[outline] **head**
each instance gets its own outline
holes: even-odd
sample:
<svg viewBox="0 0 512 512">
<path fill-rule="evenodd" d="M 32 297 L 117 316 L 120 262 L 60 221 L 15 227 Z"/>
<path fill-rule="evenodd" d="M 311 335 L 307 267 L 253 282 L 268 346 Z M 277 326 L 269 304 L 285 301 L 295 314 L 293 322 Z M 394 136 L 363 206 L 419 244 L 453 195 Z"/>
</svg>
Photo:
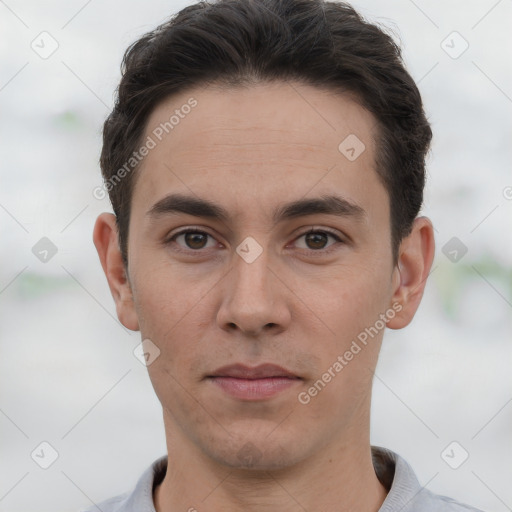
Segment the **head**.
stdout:
<svg viewBox="0 0 512 512">
<path fill-rule="evenodd" d="M 228 466 L 245 466 L 244 450 L 254 450 L 259 468 L 282 467 L 299 462 L 357 431 L 367 435 L 371 383 L 385 327 L 402 328 L 410 322 L 419 304 L 434 251 L 431 223 L 417 217 L 422 203 L 426 154 L 432 136 L 417 88 L 401 61 L 399 48 L 385 32 L 364 20 L 347 4 L 314 0 L 225 0 L 194 4 L 133 44 L 126 52 L 116 106 L 105 122 L 101 166 L 115 215 L 103 214 L 96 223 L 94 238 L 122 323 L 150 341 L 160 355 L 147 368 L 163 408 L 167 428 L 197 453 Z M 250 367 L 269 362 L 285 368 L 296 377 L 289 387 L 267 399 L 248 400 L 226 393 L 212 377 L 219 368 L 238 362 Z M 296 447 L 307 431 L 309 440 Z"/>
</svg>

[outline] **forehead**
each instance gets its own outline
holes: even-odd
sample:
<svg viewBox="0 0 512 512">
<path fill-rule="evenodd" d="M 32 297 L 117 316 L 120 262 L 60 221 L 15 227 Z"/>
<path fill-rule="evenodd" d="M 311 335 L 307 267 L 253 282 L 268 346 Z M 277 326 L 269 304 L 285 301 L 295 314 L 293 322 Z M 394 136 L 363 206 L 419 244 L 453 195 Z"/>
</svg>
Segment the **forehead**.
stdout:
<svg viewBox="0 0 512 512">
<path fill-rule="evenodd" d="M 144 140 L 152 139 L 154 146 L 140 164 L 134 189 L 133 206 L 150 206 L 170 192 L 179 191 L 200 196 L 221 199 L 243 215 L 244 205 L 251 203 L 270 212 L 276 200 L 295 199 L 314 191 L 323 194 L 337 189 L 343 191 L 354 203 L 358 194 L 375 195 L 385 194 L 375 171 L 374 153 L 375 118 L 351 97 L 296 83 L 277 82 L 246 87 L 229 88 L 217 86 L 197 88 L 173 96 L 160 103 L 151 114 L 146 126 Z"/>
</svg>

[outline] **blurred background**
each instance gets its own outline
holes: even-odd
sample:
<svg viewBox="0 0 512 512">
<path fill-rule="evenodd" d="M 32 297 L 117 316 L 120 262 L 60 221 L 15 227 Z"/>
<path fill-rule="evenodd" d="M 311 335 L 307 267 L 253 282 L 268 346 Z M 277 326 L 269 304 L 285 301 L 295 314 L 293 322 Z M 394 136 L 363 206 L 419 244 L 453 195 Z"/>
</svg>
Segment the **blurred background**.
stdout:
<svg viewBox="0 0 512 512">
<path fill-rule="evenodd" d="M 92 242 L 92 226 L 98 213 L 111 209 L 108 199 L 97 200 L 92 192 L 101 182 L 98 162 L 103 121 L 112 107 L 122 53 L 133 40 L 191 2 L 165 1 L 0 0 L 1 39 L 0 116 L 1 165 L 0 170 L 0 332 L 0 512 L 55 512 L 75 510 L 131 489 L 144 469 L 166 451 L 161 409 L 143 365 L 132 353 L 140 341 L 139 333 L 129 332 L 118 322 L 112 300 Z M 429 2 L 420 0 L 354 1 L 353 5 L 368 18 L 389 28 L 404 47 L 404 58 L 421 91 L 434 133 L 424 211 L 436 225 L 436 257 L 421 309 L 408 329 L 386 333 L 374 384 L 372 444 L 388 447 L 402 455 L 414 468 L 423 486 L 488 511 L 512 511 L 512 343 L 512 214 L 511 131 L 512 98 L 511 41 L 512 1 L 497 0 Z"/>
</svg>

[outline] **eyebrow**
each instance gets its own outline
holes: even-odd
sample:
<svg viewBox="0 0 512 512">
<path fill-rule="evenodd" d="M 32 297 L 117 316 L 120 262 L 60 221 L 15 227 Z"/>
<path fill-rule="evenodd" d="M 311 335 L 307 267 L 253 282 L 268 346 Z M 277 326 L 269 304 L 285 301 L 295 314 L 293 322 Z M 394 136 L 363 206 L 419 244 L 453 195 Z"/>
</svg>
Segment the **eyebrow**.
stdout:
<svg viewBox="0 0 512 512">
<path fill-rule="evenodd" d="M 324 195 L 317 198 L 301 199 L 279 206 L 274 211 L 272 217 L 275 224 L 284 221 L 309 215 L 322 214 L 353 218 L 358 221 L 363 220 L 366 216 L 366 212 L 362 207 L 336 195 Z M 211 201 L 201 198 L 174 193 L 166 196 L 153 205 L 146 214 L 155 219 L 164 215 L 177 214 L 187 214 L 193 216 L 214 219 L 225 223 L 229 221 L 231 216 L 228 211 L 221 206 Z"/>
</svg>

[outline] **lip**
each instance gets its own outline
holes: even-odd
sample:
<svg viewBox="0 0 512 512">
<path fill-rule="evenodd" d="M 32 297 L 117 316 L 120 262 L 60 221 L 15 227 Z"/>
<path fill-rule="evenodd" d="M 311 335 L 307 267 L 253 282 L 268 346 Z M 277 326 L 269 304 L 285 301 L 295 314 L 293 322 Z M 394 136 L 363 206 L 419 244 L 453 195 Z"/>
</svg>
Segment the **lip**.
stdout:
<svg viewBox="0 0 512 512">
<path fill-rule="evenodd" d="M 242 379 L 261 379 L 275 377 L 299 378 L 298 376 L 282 367 L 270 363 L 266 363 L 254 367 L 250 367 L 245 365 L 239 364 L 230 365 L 220 368 L 208 376 L 210 377 L 228 377 Z"/>
<path fill-rule="evenodd" d="M 240 364 L 236 364 L 220 368 L 206 378 L 212 382 L 224 392 L 234 398 L 247 401 L 253 401 L 269 399 L 275 396 L 303 380 L 289 371 L 279 366 L 271 364 L 263 364 L 253 368 Z"/>
</svg>

